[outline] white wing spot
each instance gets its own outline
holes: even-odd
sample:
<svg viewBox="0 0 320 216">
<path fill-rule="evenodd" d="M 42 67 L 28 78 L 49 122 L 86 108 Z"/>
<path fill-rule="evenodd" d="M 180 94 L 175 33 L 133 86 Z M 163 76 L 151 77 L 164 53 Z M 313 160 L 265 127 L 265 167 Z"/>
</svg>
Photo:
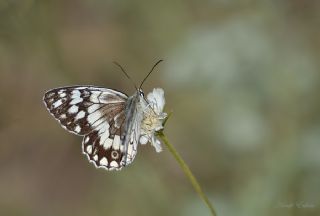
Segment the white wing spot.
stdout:
<svg viewBox="0 0 320 216">
<path fill-rule="evenodd" d="M 60 93 L 59 97 L 65 97 L 66 95 L 66 93 L 64 92 L 62 93 Z"/>
<path fill-rule="evenodd" d="M 94 155 L 93 158 L 93 160 L 98 161 L 98 155 Z"/>
<path fill-rule="evenodd" d="M 77 90 L 73 90 L 71 94 L 72 94 L 71 98 L 79 98 L 81 94 L 80 91 Z"/>
<path fill-rule="evenodd" d="M 64 114 L 60 115 L 61 120 L 62 119 L 65 119 L 67 117 L 66 114 Z"/>
<path fill-rule="evenodd" d="M 115 150 L 119 150 L 121 141 L 120 138 L 120 136 L 116 135 L 115 135 L 113 143 L 113 147 Z"/>
<path fill-rule="evenodd" d="M 106 157 L 104 157 L 100 160 L 100 164 L 106 166 L 108 165 L 108 161 Z"/>
<path fill-rule="evenodd" d="M 78 98 L 74 98 L 70 103 L 70 105 L 72 105 L 80 103 L 83 101 L 83 98 L 77 97 Z"/>
<path fill-rule="evenodd" d="M 110 166 L 113 167 L 117 168 L 119 166 L 117 162 L 115 161 L 111 161 Z"/>
<path fill-rule="evenodd" d="M 97 112 L 92 113 L 89 115 L 88 115 L 87 119 L 90 124 L 92 124 L 98 120 L 100 117 L 101 119 L 101 113 L 99 111 L 95 111 Z"/>
<path fill-rule="evenodd" d="M 86 150 L 88 154 L 92 154 L 92 145 L 88 145 L 86 148 Z"/>
<path fill-rule="evenodd" d="M 62 99 L 59 100 L 54 103 L 53 102 L 53 107 L 56 108 L 60 106 L 61 104 L 62 106 Z"/>
<path fill-rule="evenodd" d="M 99 106 L 101 105 L 95 104 L 91 105 L 88 109 L 88 112 L 91 113 L 92 113 L 101 107 Z"/>
<path fill-rule="evenodd" d="M 80 111 L 75 117 L 74 121 L 75 119 L 75 121 L 83 118 L 84 116 L 85 118 L 85 112 L 84 111 Z"/>
<path fill-rule="evenodd" d="M 85 139 L 85 143 L 87 143 L 90 139 L 88 135 Z"/>
<path fill-rule="evenodd" d="M 93 92 L 90 97 L 90 101 L 94 103 L 100 103 L 99 98 L 98 100 L 98 95 L 94 92 Z"/>
<path fill-rule="evenodd" d="M 74 105 L 72 106 L 68 109 L 68 113 L 73 114 L 73 113 L 77 113 L 78 111 L 78 106 Z"/>
<path fill-rule="evenodd" d="M 77 125 L 74 130 L 77 134 L 78 133 L 81 131 L 81 127 L 78 125 Z"/>
<path fill-rule="evenodd" d="M 103 147 L 106 149 L 110 148 L 112 146 L 113 140 L 109 138 L 105 140 Z"/>
<path fill-rule="evenodd" d="M 105 129 L 100 138 L 100 143 L 102 146 L 105 142 L 107 138 L 108 140 L 109 135 L 109 131 L 108 128 L 110 128 L 105 126 Z"/>
</svg>

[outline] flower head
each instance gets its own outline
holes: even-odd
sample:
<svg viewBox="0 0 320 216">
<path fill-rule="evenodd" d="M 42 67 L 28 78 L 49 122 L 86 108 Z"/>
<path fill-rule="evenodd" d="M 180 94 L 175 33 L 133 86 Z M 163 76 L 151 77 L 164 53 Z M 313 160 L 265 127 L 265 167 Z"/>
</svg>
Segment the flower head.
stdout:
<svg viewBox="0 0 320 216">
<path fill-rule="evenodd" d="M 155 88 L 154 90 L 147 95 L 147 104 L 145 108 L 144 109 L 144 116 L 141 125 L 141 131 L 140 142 L 141 144 L 145 144 L 149 142 L 154 146 L 157 152 L 160 152 L 162 149 L 160 140 L 156 137 L 155 133 L 163 129 L 163 122 L 167 116 L 167 114 L 163 112 L 163 110 L 165 103 L 164 93 L 163 89 L 159 88 Z"/>
</svg>

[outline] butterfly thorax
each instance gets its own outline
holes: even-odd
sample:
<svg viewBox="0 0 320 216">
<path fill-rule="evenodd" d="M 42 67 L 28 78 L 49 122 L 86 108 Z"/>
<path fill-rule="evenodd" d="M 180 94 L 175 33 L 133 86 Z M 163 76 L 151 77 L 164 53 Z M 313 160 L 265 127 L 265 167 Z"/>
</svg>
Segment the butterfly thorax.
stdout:
<svg viewBox="0 0 320 216">
<path fill-rule="evenodd" d="M 138 92 L 132 96 L 129 97 L 126 103 L 125 109 L 126 119 L 125 123 L 125 127 L 128 127 L 130 122 L 132 122 L 132 118 L 135 117 L 138 112 L 141 112 L 142 114 L 142 110 L 141 97 Z M 140 121 L 141 122 L 142 118 Z M 127 132 L 127 129 L 126 130 Z"/>
</svg>

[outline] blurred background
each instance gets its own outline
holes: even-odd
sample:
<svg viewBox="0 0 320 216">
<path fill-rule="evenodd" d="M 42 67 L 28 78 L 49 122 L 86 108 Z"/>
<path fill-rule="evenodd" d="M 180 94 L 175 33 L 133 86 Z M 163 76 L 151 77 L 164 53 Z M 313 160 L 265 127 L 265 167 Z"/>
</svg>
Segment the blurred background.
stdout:
<svg viewBox="0 0 320 216">
<path fill-rule="evenodd" d="M 319 101 L 320 83 L 319 63 L 320 47 L 320 1 L 287 0 L 283 1 L 224 0 L 191 1 L 173 0 L 156 1 L 64 0 L 50 1 L 28 0 L 0 0 L 0 215 L 51 216 L 150 215 L 209 215 L 209 211 L 198 197 L 183 173 L 167 149 L 159 154 L 149 145 L 140 147 L 134 163 L 119 172 L 108 172 L 94 167 L 81 152 L 81 138 L 68 133 L 50 116 L 42 102 L 42 96 L 46 90 L 60 86 L 88 84 L 109 87 L 121 90 L 130 95 L 134 92 L 133 86 L 111 61 L 118 61 L 138 84 L 158 59 L 165 59 L 144 85 L 144 92 L 150 92 L 155 86 L 164 88 L 167 102 L 165 111 L 173 113 L 166 126 L 165 131 L 169 139 L 188 163 L 220 216 L 320 215 L 320 105 Z"/>
</svg>

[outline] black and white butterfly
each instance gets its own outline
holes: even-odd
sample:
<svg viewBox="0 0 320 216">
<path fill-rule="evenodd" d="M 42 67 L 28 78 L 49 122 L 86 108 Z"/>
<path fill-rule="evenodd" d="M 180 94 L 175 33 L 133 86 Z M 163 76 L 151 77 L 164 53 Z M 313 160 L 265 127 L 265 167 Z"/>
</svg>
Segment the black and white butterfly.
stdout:
<svg viewBox="0 0 320 216">
<path fill-rule="evenodd" d="M 144 109 L 149 108 L 148 103 L 141 88 L 142 84 L 151 73 L 153 69 L 160 62 L 159 60 L 142 82 L 140 86 L 134 94 L 130 97 L 122 92 L 108 88 L 89 86 L 74 86 L 57 88 L 47 91 L 44 96 L 43 100 L 49 112 L 59 121 L 63 128 L 75 134 L 83 136 L 82 146 L 83 152 L 96 167 L 103 168 L 110 170 L 119 170 L 133 161 L 137 153 L 137 148 L 141 132 L 141 124 L 144 113 Z M 126 75 L 125 71 L 121 68 Z"/>
</svg>

